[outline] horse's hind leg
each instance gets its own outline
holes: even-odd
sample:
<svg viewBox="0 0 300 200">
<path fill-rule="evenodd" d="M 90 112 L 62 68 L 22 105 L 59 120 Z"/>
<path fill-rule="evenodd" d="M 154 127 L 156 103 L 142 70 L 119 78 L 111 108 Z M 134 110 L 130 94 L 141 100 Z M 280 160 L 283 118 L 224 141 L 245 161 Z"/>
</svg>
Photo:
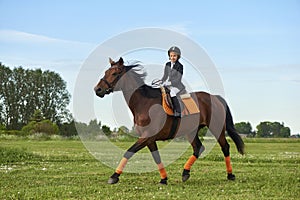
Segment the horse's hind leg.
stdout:
<svg viewBox="0 0 300 200">
<path fill-rule="evenodd" d="M 227 179 L 230 180 L 235 180 L 235 175 L 232 174 L 232 168 L 230 160 L 230 146 L 227 141 L 225 135 L 225 129 L 223 129 L 221 134 L 219 138 L 218 137 L 218 142 L 220 145 L 225 158 L 225 161 L 227 173 Z"/>
<path fill-rule="evenodd" d="M 190 170 L 195 161 L 197 160 L 200 155 L 204 150 L 204 147 L 201 142 L 198 136 L 198 131 L 197 131 L 195 136 L 193 140 L 191 141 L 189 140 L 193 148 L 193 154 L 187 161 L 184 166 L 184 169 L 182 175 L 182 181 L 184 182 L 188 180 L 190 176 Z"/>
</svg>

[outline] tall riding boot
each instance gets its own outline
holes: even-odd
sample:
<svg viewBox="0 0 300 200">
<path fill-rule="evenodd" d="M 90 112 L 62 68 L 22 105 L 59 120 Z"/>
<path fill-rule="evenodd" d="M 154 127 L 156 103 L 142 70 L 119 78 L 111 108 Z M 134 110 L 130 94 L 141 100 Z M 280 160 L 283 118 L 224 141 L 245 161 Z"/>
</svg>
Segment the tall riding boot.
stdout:
<svg viewBox="0 0 300 200">
<path fill-rule="evenodd" d="M 179 101 L 176 96 L 175 97 L 171 97 L 171 98 L 173 105 L 174 117 L 181 117 L 181 109 Z"/>
</svg>

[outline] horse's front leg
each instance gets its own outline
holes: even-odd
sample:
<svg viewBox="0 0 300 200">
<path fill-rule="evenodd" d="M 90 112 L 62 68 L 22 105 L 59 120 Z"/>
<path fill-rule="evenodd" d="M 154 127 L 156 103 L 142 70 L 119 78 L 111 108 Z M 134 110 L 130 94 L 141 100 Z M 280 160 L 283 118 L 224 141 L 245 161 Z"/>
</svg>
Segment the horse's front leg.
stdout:
<svg viewBox="0 0 300 200">
<path fill-rule="evenodd" d="M 167 174 L 163 164 L 161 161 L 160 155 L 158 150 L 156 142 L 155 141 L 148 144 L 148 147 L 151 152 L 153 158 L 158 167 L 158 169 L 160 173 L 161 179 L 160 184 L 164 184 L 167 185 Z"/>
<path fill-rule="evenodd" d="M 137 152 L 146 146 L 147 146 L 148 140 L 147 138 L 140 138 L 137 142 L 128 149 L 124 155 L 115 171 L 115 173 L 109 178 L 108 183 L 110 184 L 114 184 L 118 182 L 119 180 L 119 176 L 122 174 L 123 170 L 127 163 L 130 158 Z"/>
<path fill-rule="evenodd" d="M 184 169 L 182 175 L 182 180 L 183 182 L 187 181 L 190 177 L 190 170 L 195 161 L 197 160 L 200 155 L 204 150 L 205 149 L 200 140 L 197 134 L 199 130 L 199 128 L 194 138 L 192 141 L 189 140 L 193 148 L 194 153 L 193 154 L 186 162 L 184 166 Z M 190 136 L 187 137 L 190 138 L 192 137 Z"/>
</svg>

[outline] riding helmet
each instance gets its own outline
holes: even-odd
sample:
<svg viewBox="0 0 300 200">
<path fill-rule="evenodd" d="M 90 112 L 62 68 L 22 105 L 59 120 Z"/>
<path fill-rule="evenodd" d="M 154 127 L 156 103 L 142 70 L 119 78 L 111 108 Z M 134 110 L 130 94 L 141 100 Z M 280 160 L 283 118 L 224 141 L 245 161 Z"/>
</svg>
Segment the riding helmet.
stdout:
<svg viewBox="0 0 300 200">
<path fill-rule="evenodd" d="M 175 52 L 178 56 L 179 59 L 181 56 L 181 52 L 179 48 L 175 46 L 172 46 L 168 51 L 168 56 L 170 56 L 170 52 Z"/>
</svg>

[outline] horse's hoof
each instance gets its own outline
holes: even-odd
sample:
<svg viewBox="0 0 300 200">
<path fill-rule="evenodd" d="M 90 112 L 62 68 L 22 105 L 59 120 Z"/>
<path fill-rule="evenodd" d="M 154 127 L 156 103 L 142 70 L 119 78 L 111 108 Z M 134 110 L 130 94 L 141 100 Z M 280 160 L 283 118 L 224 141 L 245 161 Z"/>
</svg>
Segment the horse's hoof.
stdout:
<svg viewBox="0 0 300 200">
<path fill-rule="evenodd" d="M 235 180 L 235 175 L 230 173 L 230 174 L 227 175 L 227 179 L 230 180 Z"/>
<path fill-rule="evenodd" d="M 158 182 L 163 185 L 167 185 L 167 177 L 163 179 L 160 180 L 162 181 Z"/>
<path fill-rule="evenodd" d="M 190 175 L 186 175 L 182 176 L 182 181 L 185 182 L 190 178 Z"/>
<path fill-rule="evenodd" d="M 119 176 L 121 175 L 115 172 L 109 179 L 108 182 L 108 184 L 116 184 L 119 180 Z"/>
<path fill-rule="evenodd" d="M 185 182 L 190 178 L 190 170 L 188 170 L 184 169 L 182 175 L 182 181 Z"/>
<path fill-rule="evenodd" d="M 112 178 L 110 177 L 108 181 L 108 184 L 116 184 L 119 180 L 119 178 L 115 177 L 117 178 Z"/>
</svg>

